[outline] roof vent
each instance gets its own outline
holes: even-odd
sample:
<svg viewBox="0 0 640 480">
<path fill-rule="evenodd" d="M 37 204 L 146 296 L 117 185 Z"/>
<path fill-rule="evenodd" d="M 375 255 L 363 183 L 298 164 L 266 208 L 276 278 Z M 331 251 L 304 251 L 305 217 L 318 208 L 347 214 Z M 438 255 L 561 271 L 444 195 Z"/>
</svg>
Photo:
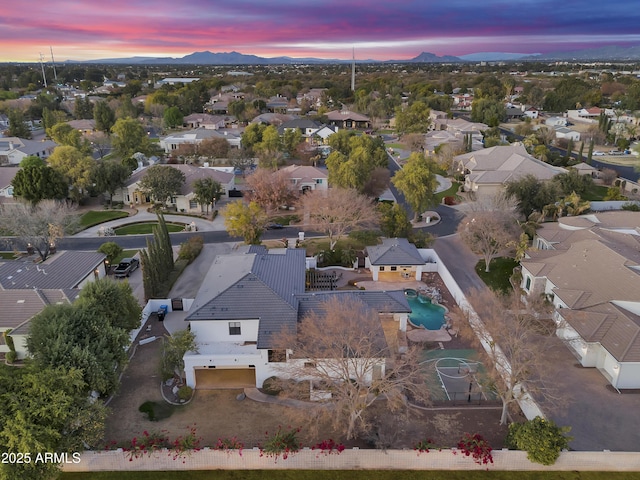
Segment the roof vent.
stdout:
<svg viewBox="0 0 640 480">
<path fill-rule="evenodd" d="M 24 304 L 25 302 L 25 300 L 23 299 L 17 300 L 17 303 L 20 304 Z"/>
</svg>

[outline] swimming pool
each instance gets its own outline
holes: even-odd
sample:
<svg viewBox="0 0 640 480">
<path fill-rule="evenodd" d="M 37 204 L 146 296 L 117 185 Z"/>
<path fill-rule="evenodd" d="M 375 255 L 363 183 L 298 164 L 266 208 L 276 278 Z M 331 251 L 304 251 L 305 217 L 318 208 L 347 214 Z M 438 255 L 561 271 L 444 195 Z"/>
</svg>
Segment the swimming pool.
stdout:
<svg viewBox="0 0 640 480">
<path fill-rule="evenodd" d="M 409 316 L 409 321 L 413 326 L 422 327 L 428 330 L 439 330 L 445 322 L 445 315 L 447 311 L 445 307 L 432 303 L 430 298 L 420 293 L 413 289 L 405 289 L 404 292 L 410 307 L 412 311 Z"/>
</svg>

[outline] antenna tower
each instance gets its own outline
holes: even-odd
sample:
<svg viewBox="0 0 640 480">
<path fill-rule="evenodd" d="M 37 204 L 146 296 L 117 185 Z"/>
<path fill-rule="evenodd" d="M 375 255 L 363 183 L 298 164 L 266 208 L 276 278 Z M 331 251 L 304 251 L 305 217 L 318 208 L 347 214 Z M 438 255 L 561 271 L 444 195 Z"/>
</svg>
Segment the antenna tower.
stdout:
<svg viewBox="0 0 640 480">
<path fill-rule="evenodd" d="M 44 62 L 44 57 L 42 53 L 40 53 L 40 61 L 42 72 L 43 77 L 43 81 L 45 89 L 47 88 L 47 83 L 45 71 Z"/>
<path fill-rule="evenodd" d="M 356 49 L 352 48 L 352 66 L 351 85 L 351 90 L 354 91 L 355 91 L 355 50 Z"/>
<path fill-rule="evenodd" d="M 57 75 L 55 63 L 52 47 L 50 46 L 51 57 L 52 61 L 53 70 L 54 74 L 54 78 L 57 85 Z"/>
</svg>

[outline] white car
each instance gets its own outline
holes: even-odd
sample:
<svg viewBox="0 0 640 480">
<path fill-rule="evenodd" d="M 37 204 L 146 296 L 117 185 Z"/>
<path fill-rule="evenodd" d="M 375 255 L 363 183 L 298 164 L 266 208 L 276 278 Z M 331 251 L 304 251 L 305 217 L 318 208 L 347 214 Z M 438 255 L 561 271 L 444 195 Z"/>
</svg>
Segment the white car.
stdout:
<svg viewBox="0 0 640 480">
<path fill-rule="evenodd" d="M 591 154 L 594 156 L 603 156 L 605 155 L 604 152 L 599 151 L 595 151 Z"/>
</svg>

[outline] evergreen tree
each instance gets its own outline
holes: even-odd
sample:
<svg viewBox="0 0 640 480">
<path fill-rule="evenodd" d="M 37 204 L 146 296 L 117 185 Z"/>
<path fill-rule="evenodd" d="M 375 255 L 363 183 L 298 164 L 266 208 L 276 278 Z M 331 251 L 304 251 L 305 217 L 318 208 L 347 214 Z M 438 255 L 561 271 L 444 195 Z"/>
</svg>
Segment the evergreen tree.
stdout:
<svg viewBox="0 0 640 480">
<path fill-rule="evenodd" d="M 147 249 L 140 252 L 143 274 L 143 285 L 146 299 L 157 298 L 161 295 L 165 295 L 164 289 L 164 285 L 174 268 L 173 251 L 171 241 L 164 217 L 159 212 L 158 217 L 158 224 L 153 230 L 153 238 L 147 241 Z"/>
</svg>

